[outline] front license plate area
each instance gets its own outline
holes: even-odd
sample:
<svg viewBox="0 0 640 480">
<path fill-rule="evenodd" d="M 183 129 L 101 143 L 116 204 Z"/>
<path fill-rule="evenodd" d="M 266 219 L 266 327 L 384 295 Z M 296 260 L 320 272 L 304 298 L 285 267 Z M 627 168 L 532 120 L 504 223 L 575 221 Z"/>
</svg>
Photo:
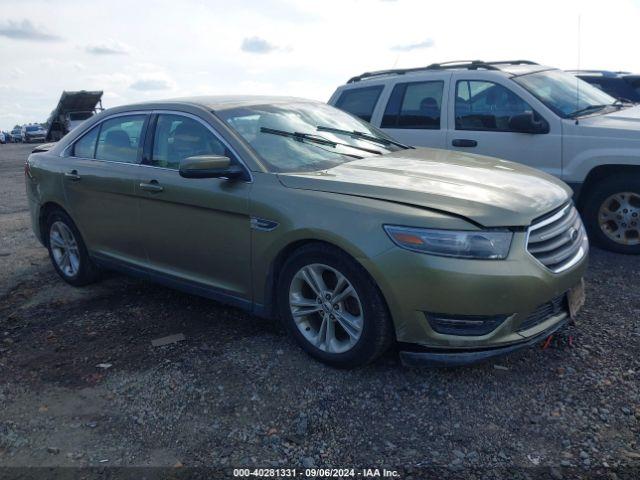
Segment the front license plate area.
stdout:
<svg viewBox="0 0 640 480">
<path fill-rule="evenodd" d="M 576 315 L 585 303 L 585 290 L 584 281 L 582 278 L 581 281 L 567 292 L 567 298 L 568 302 L 569 312 L 571 319 L 575 319 Z"/>
</svg>

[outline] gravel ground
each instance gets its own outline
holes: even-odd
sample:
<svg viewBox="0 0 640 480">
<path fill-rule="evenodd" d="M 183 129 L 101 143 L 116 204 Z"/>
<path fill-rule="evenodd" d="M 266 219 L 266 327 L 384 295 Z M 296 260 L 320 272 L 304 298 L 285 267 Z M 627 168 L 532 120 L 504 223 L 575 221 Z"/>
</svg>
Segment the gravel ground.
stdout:
<svg viewBox="0 0 640 480">
<path fill-rule="evenodd" d="M 44 250 L 31 234 L 23 183 L 22 164 L 30 148 L 23 145 L 0 145 L 0 466 L 139 466 L 232 468 L 237 467 L 388 467 L 404 478 L 422 478 L 427 468 L 440 467 L 439 478 L 494 470 L 507 478 L 516 469 L 529 476 L 542 472 L 556 479 L 603 469 L 610 478 L 640 475 L 640 258 L 593 250 L 587 278 L 587 303 L 574 326 L 557 336 L 547 349 L 538 347 L 478 366 L 453 369 L 411 369 L 402 367 L 393 351 L 371 366 L 351 371 L 337 371 L 311 360 L 276 325 L 214 302 L 114 274 L 95 286 L 76 290 L 57 279 Z M 185 341 L 153 348 L 150 340 L 183 332 Z"/>
</svg>

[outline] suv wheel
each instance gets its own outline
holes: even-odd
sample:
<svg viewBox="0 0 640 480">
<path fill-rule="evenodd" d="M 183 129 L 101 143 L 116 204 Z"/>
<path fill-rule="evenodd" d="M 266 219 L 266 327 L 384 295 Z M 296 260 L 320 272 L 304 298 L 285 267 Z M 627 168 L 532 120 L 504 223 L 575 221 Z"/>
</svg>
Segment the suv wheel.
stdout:
<svg viewBox="0 0 640 480">
<path fill-rule="evenodd" d="M 640 177 L 628 176 L 612 176 L 597 184 L 590 193 L 583 210 L 585 223 L 592 241 L 603 248 L 620 253 L 635 254 L 640 253 Z"/>
<path fill-rule="evenodd" d="M 306 352 L 325 363 L 336 367 L 349 368 L 369 363 L 386 351 L 393 340 L 393 328 L 385 302 L 379 289 L 364 269 L 344 252 L 323 244 L 311 244 L 298 249 L 287 260 L 280 275 L 278 285 L 278 303 L 281 317 L 289 330 Z"/>
<path fill-rule="evenodd" d="M 79 232 L 70 217 L 62 211 L 54 211 L 47 217 L 47 245 L 51 261 L 57 273 L 68 283 L 75 286 L 82 286 L 94 282 L 99 276 L 98 269 L 89 258 L 85 244 Z"/>
</svg>

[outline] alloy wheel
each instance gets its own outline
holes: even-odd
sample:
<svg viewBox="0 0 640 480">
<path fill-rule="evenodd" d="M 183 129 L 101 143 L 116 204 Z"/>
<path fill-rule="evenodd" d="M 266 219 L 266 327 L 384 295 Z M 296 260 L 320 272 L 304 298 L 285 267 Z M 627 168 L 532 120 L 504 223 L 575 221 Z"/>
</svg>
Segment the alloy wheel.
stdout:
<svg viewBox="0 0 640 480">
<path fill-rule="evenodd" d="M 56 221 L 51 226 L 49 236 L 49 241 L 53 259 L 60 270 L 66 277 L 74 277 L 78 272 L 80 268 L 80 256 L 78 244 L 72 231 L 63 221 Z"/>
<path fill-rule="evenodd" d="M 617 243 L 625 245 L 640 245 L 640 194 L 633 192 L 620 192 L 610 196 L 604 201 L 600 207 L 598 215 L 598 224 L 605 235 L 610 239 Z"/>
<path fill-rule="evenodd" d="M 345 353 L 355 346 L 361 336 L 364 323 L 364 315 L 362 305 L 356 290 L 346 276 L 334 268 L 323 264 L 316 264 L 305 265 L 295 274 L 291 282 L 289 292 L 289 305 L 292 316 L 297 327 L 304 337 L 308 341 L 317 348 L 328 353 Z"/>
</svg>

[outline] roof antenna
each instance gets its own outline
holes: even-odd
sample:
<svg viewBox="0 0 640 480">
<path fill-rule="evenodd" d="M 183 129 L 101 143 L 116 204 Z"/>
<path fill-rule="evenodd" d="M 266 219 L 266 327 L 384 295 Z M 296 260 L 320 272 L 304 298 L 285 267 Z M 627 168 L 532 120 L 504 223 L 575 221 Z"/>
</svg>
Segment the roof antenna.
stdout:
<svg viewBox="0 0 640 480">
<path fill-rule="evenodd" d="M 580 73 L 581 61 L 581 16 L 582 15 L 578 14 L 578 30 L 577 53 L 577 72 Z M 579 105 L 580 97 L 580 79 L 576 74 L 576 82 L 577 86 L 576 95 L 576 111 L 580 110 L 580 103 Z M 580 123 L 579 122 L 578 118 L 576 118 L 576 124 Z"/>
</svg>

